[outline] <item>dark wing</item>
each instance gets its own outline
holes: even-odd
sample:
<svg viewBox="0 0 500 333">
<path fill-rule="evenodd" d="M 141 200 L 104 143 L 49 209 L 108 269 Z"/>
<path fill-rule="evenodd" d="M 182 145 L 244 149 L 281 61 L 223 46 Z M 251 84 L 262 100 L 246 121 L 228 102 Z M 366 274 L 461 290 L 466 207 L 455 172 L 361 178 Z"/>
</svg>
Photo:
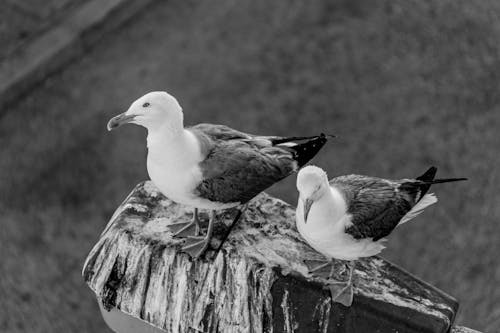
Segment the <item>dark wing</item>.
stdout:
<svg viewBox="0 0 500 333">
<path fill-rule="evenodd" d="M 246 202 L 273 184 L 289 175 L 296 170 L 297 164 L 293 159 L 293 155 L 285 150 L 273 148 L 259 148 L 240 141 L 219 142 L 210 152 L 205 160 L 200 163 L 204 178 L 197 188 L 198 195 L 212 201 L 227 203 L 237 202 L 242 203 Z"/>
<path fill-rule="evenodd" d="M 352 217 L 352 221 L 353 225 L 346 228 L 346 232 L 356 239 L 371 238 L 376 241 L 390 234 L 404 216 L 409 212 L 416 202 L 416 197 L 420 191 L 415 191 L 420 184 L 410 188 L 406 182 L 388 180 L 379 178 L 355 175 L 348 175 L 335 178 L 330 181 L 330 185 L 335 187 L 344 194 L 348 207 L 348 212 Z"/>
<path fill-rule="evenodd" d="M 221 140 L 242 139 L 250 139 L 255 136 L 239 131 L 235 130 L 227 126 L 223 125 L 211 124 L 206 123 L 202 123 L 188 128 L 188 129 L 194 132 L 202 133 L 207 136 L 213 140 Z"/>
<path fill-rule="evenodd" d="M 312 157 L 324 144 L 326 140 L 322 135 L 302 144 L 286 145 L 283 137 L 276 145 L 275 141 L 277 137 L 254 136 L 234 130 L 226 126 L 220 125 L 201 124 L 188 129 L 200 140 L 205 158 L 200 164 L 203 175 L 203 180 L 197 188 L 197 194 L 204 198 L 217 202 L 228 203 L 238 202 L 245 203 L 264 190 L 297 170 L 306 155 Z M 305 148 L 310 146 L 310 150 Z"/>
</svg>

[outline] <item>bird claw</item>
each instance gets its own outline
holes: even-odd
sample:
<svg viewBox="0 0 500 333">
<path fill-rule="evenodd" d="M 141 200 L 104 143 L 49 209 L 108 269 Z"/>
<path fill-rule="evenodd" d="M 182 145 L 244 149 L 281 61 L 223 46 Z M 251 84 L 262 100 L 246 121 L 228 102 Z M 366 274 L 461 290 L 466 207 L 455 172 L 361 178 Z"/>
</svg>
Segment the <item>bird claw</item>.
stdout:
<svg viewBox="0 0 500 333">
<path fill-rule="evenodd" d="M 319 260 L 303 260 L 304 264 L 308 267 L 310 275 L 317 278 L 322 278 L 327 280 L 331 278 L 333 267 L 333 265 L 331 261 L 327 260 L 323 260 L 317 259 Z"/>
<path fill-rule="evenodd" d="M 182 251 L 189 254 L 192 258 L 199 258 L 205 251 L 208 247 L 209 243 L 209 237 L 197 236 L 188 236 L 186 239 L 184 244 L 182 248 Z"/>
<path fill-rule="evenodd" d="M 330 261 L 323 259 L 304 259 L 303 262 L 308 268 L 313 268 L 320 265 Z"/>
<path fill-rule="evenodd" d="M 332 301 L 339 303 L 347 307 L 351 307 L 353 300 L 353 287 L 352 283 L 346 282 L 333 282 L 328 284 L 328 288 L 329 288 L 332 299 Z"/>
<path fill-rule="evenodd" d="M 180 237 L 197 236 L 199 232 L 199 228 L 196 222 L 194 221 L 190 221 L 192 222 L 183 222 L 173 223 L 168 226 L 168 227 L 175 237 Z"/>
<path fill-rule="evenodd" d="M 303 260 L 309 270 L 309 274 L 314 277 L 321 278 L 328 280 L 327 285 L 330 291 L 331 296 L 333 301 L 341 304 L 347 307 L 352 306 L 353 299 L 352 268 L 349 272 L 349 277 L 347 281 L 340 282 L 335 280 L 332 280 L 332 276 L 334 272 L 334 263 L 329 260 L 323 260 L 319 259 L 315 260 Z"/>
</svg>

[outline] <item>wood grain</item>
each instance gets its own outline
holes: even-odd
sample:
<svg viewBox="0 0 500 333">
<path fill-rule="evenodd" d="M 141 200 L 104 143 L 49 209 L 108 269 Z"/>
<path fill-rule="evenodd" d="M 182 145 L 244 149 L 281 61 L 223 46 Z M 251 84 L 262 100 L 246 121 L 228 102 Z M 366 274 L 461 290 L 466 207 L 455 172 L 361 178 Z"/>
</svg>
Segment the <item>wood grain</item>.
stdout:
<svg viewBox="0 0 500 333">
<path fill-rule="evenodd" d="M 451 327 L 458 305 L 453 298 L 378 257 L 359 261 L 354 274 L 355 294 L 353 306 L 347 308 L 332 302 L 325 287 L 329 281 L 309 277 L 303 259 L 320 259 L 320 255 L 303 242 L 295 228 L 294 209 L 282 201 L 263 194 L 254 199 L 219 251 L 213 250 L 218 248 L 236 213 L 234 209 L 219 214 L 211 248 L 203 259 L 195 261 L 179 251 L 182 239 L 173 238 L 167 227 L 171 223 L 191 219 L 191 209 L 174 203 L 163 196 L 150 181 L 138 185 L 115 213 L 85 262 L 82 275 L 106 310 L 116 309 L 170 332 L 185 332 L 194 329 L 204 332 L 360 332 L 368 328 L 383 331 L 432 332 L 446 332 Z M 346 278 L 343 263 L 338 261 L 334 278 L 340 281 Z"/>
</svg>

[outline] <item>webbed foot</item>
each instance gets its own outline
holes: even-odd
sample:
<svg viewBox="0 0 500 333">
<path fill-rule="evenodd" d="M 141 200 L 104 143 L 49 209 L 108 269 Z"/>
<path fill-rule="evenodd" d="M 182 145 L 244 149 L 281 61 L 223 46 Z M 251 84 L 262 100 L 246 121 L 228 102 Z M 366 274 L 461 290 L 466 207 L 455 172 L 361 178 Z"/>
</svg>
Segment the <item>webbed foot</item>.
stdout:
<svg viewBox="0 0 500 333">
<path fill-rule="evenodd" d="M 344 282 L 333 282 L 329 283 L 328 287 L 330 290 L 331 296 L 333 301 L 341 304 L 347 307 L 351 307 L 353 300 L 353 282 L 352 284 L 353 273 L 355 265 L 355 261 L 349 261 L 346 267 L 348 271 L 348 280 Z"/>
<path fill-rule="evenodd" d="M 322 278 L 327 280 L 330 279 L 333 273 L 333 262 L 329 260 L 323 260 L 320 259 L 316 260 L 304 260 L 305 265 L 307 266 L 309 270 L 309 274 L 314 277 Z"/>
<path fill-rule="evenodd" d="M 179 237 L 198 236 L 200 228 L 199 225 L 198 209 L 194 208 L 193 218 L 191 222 L 179 222 L 170 224 L 168 227 L 175 237 Z"/>
<path fill-rule="evenodd" d="M 204 252 L 208 247 L 210 239 L 207 235 L 206 237 L 200 236 L 188 236 L 185 241 L 184 245 L 182 247 L 183 252 L 185 252 L 189 254 L 192 258 L 199 258 Z"/>
<path fill-rule="evenodd" d="M 197 223 L 193 221 L 191 222 L 183 222 L 173 223 L 168 226 L 168 227 L 173 234 L 174 236 L 178 237 L 197 236 L 199 231 L 199 228 Z"/>
<path fill-rule="evenodd" d="M 333 282 L 328 285 L 331 295 L 333 301 L 341 304 L 347 307 L 351 307 L 353 300 L 353 284 L 349 281 L 347 282 Z"/>
<path fill-rule="evenodd" d="M 216 214 L 215 216 L 215 211 L 212 211 L 210 215 L 209 223 L 207 231 L 206 236 L 187 236 L 184 244 L 182 247 L 182 251 L 187 253 L 193 258 L 197 259 L 206 251 L 209 246 L 210 241 L 212 236 L 215 220 Z"/>
</svg>

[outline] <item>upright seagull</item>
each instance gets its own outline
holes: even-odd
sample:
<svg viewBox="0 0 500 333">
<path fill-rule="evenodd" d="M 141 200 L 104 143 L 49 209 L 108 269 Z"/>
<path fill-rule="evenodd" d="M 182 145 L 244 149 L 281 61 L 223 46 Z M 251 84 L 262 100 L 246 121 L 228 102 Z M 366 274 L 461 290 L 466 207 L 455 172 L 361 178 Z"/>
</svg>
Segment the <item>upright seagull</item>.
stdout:
<svg viewBox="0 0 500 333">
<path fill-rule="evenodd" d="M 314 166 L 307 166 L 299 171 L 297 182 L 299 197 L 296 214 L 296 222 L 298 230 L 305 240 L 316 250 L 328 258 L 334 258 L 349 261 L 348 283 L 331 284 L 332 299 L 350 307 L 353 297 L 352 282 L 352 275 L 355 263 L 358 258 L 376 255 L 384 249 L 383 241 L 396 227 L 416 217 L 427 207 L 438 201 L 436 196 L 428 191 L 432 184 L 466 180 L 465 178 L 435 179 L 437 168 L 431 167 L 421 176 L 414 179 L 388 180 L 380 178 L 358 175 L 339 176 L 328 181 L 326 171 Z M 333 272 L 332 260 L 310 268 L 310 274 L 329 279 Z"/>
<path fill-rule="evenodd" d="M 188 236 L 182 249 L 193 257 L 199 257 L 207 248 L 212 234 L 215 217 L 215 210 L 226 209 L 244 204 L 265 189 L 296 171 L 311 159 L 328 140 L 325 134 L 309 137 L 253 136 L 222 125 L 202 124 L 184 129 L 182 108 L 174 97 L 165 92 L 151 92 L 134 101 L 127 111 L 111 119 L 107 126 L 109 131 L 126 123 L 131 123 L 143 126 L 148 130 L 147 143 L 148 150 L 147 161 L 148 174 L 160 191 L 173 201 L 194 207 L 193 221 L 188 223 L 176 223 L 170 227 L 176 236 Z M 208 229 L 205 236 L 199 236 L 198 208 L 211 210 Z M 293 141 L 308 140 L 300 144 Z"/>
</svg>

